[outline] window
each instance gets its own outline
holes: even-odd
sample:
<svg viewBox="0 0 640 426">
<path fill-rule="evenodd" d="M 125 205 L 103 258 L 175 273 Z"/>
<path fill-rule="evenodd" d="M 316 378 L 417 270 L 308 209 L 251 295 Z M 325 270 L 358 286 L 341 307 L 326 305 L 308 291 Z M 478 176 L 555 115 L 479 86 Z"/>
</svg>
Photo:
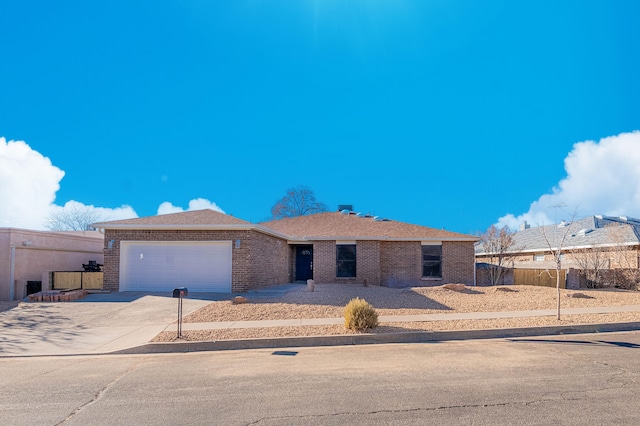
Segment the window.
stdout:
<svg viewBox="0 0 640 426">
<path fill-rule="evenodd" d="M 422 272 L 423 277 L 427 277 L 440 278 L 442 277 L 441 267 L 442 245 L 422 245 L 423 273 Z"/>
<path fill-rule="evenodd" d="M 534 254 L 534 261 L 539 262 L 543 262 L 545 260 L 545 256 L 542 252 L 542 254 Z"/>
<path fill-rule="evenodd" d="M 356 277 L 356 244 L 342 244 L 336 246 L 336 277 Z"/>
</svg>

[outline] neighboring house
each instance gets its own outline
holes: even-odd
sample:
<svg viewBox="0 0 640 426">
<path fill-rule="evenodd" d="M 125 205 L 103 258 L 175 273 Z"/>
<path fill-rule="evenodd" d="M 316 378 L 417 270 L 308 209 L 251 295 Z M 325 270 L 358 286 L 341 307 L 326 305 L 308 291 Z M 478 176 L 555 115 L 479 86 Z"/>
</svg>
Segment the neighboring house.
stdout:
<svg viewBox="0 0 640 426">
<path fill-rule="evenodd" d="M 614 217 L 596 215 L 569 223 L 565 222 L 555 225 L 531 228 L 525 222 L 515 234 L 515 242 L 510 253 L 513 257 L 513 264 L 503 266 L 519 269 L 555 269 L 555 263 L 547 241 L 548 240 L 554 250 L 562 244 L 562 269 L 581 269 L 586 264 L 597 260 L 601 269 L 640 268 L 640 220 L 624 216 Z M 481 241 L 476 246 L 476 261 L 480 263 L 489 262 L 489 256 L 485 253 Z M 566 235 L 563 243 L 561 239 Z"/>
<path fill-rule="evenodd" d="M 96 231 L 71 231 L 65 232 L 39 231 L 9 228 L 0 228 L 0 300 L 11 300 L 22 299 L 27 295 L 27 286 L 31 292 L 40 288 L 47 289 L 48 271 L 82 271 L 82 265 L 92 261 L 103 263 L 104 248 L 103 234 Z"/>
<path fill-rule="evenodd" d="M 186 286 L 191 291 L 241 292 L 270 285 L 313 279 L 319 283 L 352 283 L 398 287 L 455 283 L 474 284 L 474 247 L 477 237 L 359 214 L 347 211 L 323 213 L 254 224 L 210 209 L 93 224 L 105 232 L 104 288 L 115 291 L 169 291 L 175 287 Z"/>
</svg>

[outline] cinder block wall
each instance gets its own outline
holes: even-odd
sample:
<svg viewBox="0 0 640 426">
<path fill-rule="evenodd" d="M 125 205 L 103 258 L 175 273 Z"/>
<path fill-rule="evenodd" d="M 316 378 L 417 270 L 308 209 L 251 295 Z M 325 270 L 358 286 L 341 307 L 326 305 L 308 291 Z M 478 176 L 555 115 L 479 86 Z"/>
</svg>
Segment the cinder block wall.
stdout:
<svg viewBox="0 0 640 426">
<path fill-rule="evenodd" d="M 250 289 L 289 281 L 289 274 L 288 247 L 285 241 L 254 231 L 234 231 L 176 230 L 170 231 L 154 230 L 106 230 L 105 234 L 104 261 L 104 289 L 114 291 L 119 289 L 120 241 L 232 241 L 241 240 L 240 247 L 232 246 L 232 292 L 243 292 Z M 268 259 L 272 259 L 271 255 L 265 257 L 264 253 L 274 253 L 284 261 L 271 264 Z M 109 243 L 113 239 L 113 247 L 109 250 Z M 259 255 L 260 250 L 270 250 Z"/>
</svg>

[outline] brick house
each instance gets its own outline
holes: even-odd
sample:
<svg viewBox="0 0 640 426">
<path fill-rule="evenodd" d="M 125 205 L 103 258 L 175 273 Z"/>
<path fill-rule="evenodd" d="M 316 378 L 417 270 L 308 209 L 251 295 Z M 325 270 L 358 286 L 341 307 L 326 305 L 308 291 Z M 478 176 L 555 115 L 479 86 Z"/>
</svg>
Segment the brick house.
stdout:
<svg viewBox="0 0 640 426">
<path fill-rule="evenodd" d="M 548 246 L 547 239 L 552 243 L 553 249 L 557 249 L 556 242 L 563 241 L 562 250 L 562 262 L 563 268 L 573 268 L 580 269 L 585 262 L 584 257 L 589 255 L 596 249 L 599 253 L 602 269 L 635 269 L 640 268 L 640 220 L 625 216 L 618 217 L 599 215 L 595 215 L 571 222 L 562 222 L 557 225 L 548 225 L 541 227 L 531 227 L 525 222 L 521 225 L 519 230 L 514 234 L 514 244 L 509 253 L 513 258 L 513 265 L 508 265 L 517 269 L 551 269 L 555 268 L 554 258 Z M 490 255 L 484 252 L 483 244 L 477 243 L 475 250 L 476 259 L 478 263 L 490 262 Z"/>
<path fill-rule="evenodd" d="M 592 276 L 596 269 L 604 282 L 609 282 L 613 285 L 633 288 L 640 279 L 640 220 L 625 216 L 613 216 L 595 215 L 571 222 L 562 222 L 557 225 L 549 225 L 531 228 L 525 221 L 514 235 L 514 244 L 508 253 L 509 263 L 502 265 L 508 269 L 502 283 L 507 284 L 531 284 L 531 277 L 519 270 L 556 270 L 556 265 L 553 253 L 549 248 L 549 243 L 556 252 L 561 242 L 561 268 L 567 272 L 567 288 L 576 288 L 587 286 L 585 273 L 590 272 Z M 485 252 L 483 245 L 480 241 L 476 246 L 475 252 L 478 268 L 477 283 L 483 285 L 491 283 L 487 272 L 496 256 Z"/>
<path fill-rule="evenodd" d="M 474 284 L 474 247 L 477 237 L 354 213 L 349 211 L 322 213 L 255 224 L 211 210 L 194 211 L 94 224 L 105 232 L 104 265 L 104 288 L 115 291 L 168 291 L 178 286 L 186 286 L 191 291 L 241 292 L 271 285 L 314 279 L 318 283 L 354 283 L 395 287 L 437 285 L 445 283 Z"/>
</svg>

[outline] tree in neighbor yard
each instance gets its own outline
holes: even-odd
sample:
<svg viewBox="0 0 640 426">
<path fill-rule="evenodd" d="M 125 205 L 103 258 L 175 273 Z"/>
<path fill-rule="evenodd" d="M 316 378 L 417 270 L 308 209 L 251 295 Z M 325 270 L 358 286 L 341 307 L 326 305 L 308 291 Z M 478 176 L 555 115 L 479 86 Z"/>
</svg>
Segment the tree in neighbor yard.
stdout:
<svg viewBox="0 0 640 426">
<path fill-rule="evenodd" d="M 492 225 L 481 237 L 481 243 L 485 254 L 488 258 L 488 272 L 491 285 L 497 285 L 502 283 L 507 272 L 507 268 L 513 267 L 515 257 L 512 252 L 515 251 L 515 234 L 510 230 L 508 226 L 501 228 Z"/>
<path fill-rule="evenodd" d="M 610 259 L 608 255 L 610 251 L 602 247 L 592 247 L 577 248 L 574 252 L 574 258 L 576 263 L 584 275 L 586 279 L 586 286 L 589 288 L 597 288 L 601 286 L 602 270 L 604 269 L 608 269 L 610 263 Z"/>
<path fill-rule="evenodd" d="M 570 221 L 566 222 L 562 221 L 559 225 L 552 227 L 540 226 L 539 229 L 554 260 L 556 267 L 556 279 L 557 301 L 557 320 L 560 320 L 560 273 L 562 269 L 562 251 L 565 243 L 573 228 L 575 228 L 574 221 L 576 215 L 575 211 Z M 560 205 L 553 207 L 561 207 Z M 550 229 L 554 229 L 551 233 Z"/>
<path fill-rule="evenodd" d="M 277 202 L 271 209 L 272 220 L 300 216 L 329 211 L 327 207 L 324 203 L 317 201 L 315 195 L 311 189 L 305 186 L 299 185 L 299 186 L 288 189 L 285 196 Z"/>
<path fill-rule="evenodd" d="M 70 208 L 61 209 L 51 212 L 44 225 L 48 229 L 52 231 L 82 231 L 90 229 L 90 225 L 103 220 L 102 216 L 93 209 L 85 206 L 75 206 Z"/>
</svg>

